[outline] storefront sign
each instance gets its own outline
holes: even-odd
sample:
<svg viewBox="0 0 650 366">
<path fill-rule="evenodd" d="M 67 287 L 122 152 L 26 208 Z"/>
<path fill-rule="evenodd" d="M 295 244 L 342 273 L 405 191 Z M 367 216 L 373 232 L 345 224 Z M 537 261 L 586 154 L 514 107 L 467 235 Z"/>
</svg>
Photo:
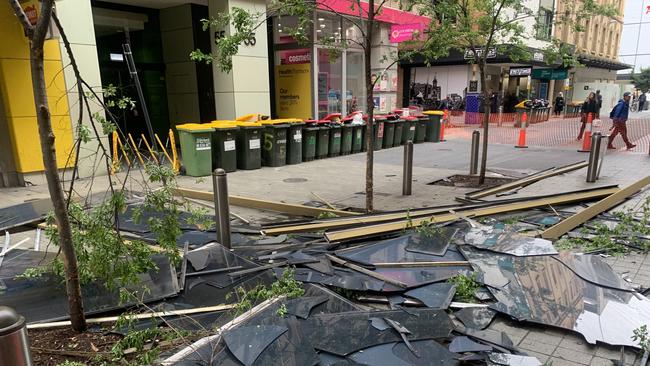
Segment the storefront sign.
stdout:
<svg viewBox="0 0 650 366">
<path fill-rule="evenodd" d="M 469 86 L 468 91 L 471 92 L 477 92 L 478 90 L 478 81 L 476 80 L 472 80 L 469 82 Z"/>
<path fill-rule="evenodd" d="M 514 77 L 522 77 L 531 75 L 532 71 L 532 67 L 511 67 L 509 70 L 509 76 Z"/>
<path fill-rule="evenodd" d="M 534 52 L 533 55 L 533 60 L 540 62 L 543 62 L 545 58 L 544 59 L 544 54 L 541 52 Z"/>
<path fill-rule="evenodd" d="M 311 77 L 311 64 L 307 63 L 300 63 L 296 64 L 277 65 L 275 71 L 275 81 L 276 105 L 278 117 L 283 118 L 300 118 L 307 119 L 312 116 L 312 100 Z"/>
<path fill-rule="evenodd" d="M 466 49 L 464 55 L 464 59 L 469 60 L 475 59 L 475 57 L 474 53 L 472 49 Z M 488 49 L 487 59 L 488 58 L 496 58 L 497 53 L 495 47 L 492 47 Z M 484 50 L 483 48 L 477 48 L 476 51 L 476 56 L 477 58 L 481 58 L 483 56 Z"/>
<path fill-rule="evenodd" d="M 282 65 L 303 64 L 311 64 L 311 49 L 303 49 L 305 50 L 291 51 L 280 51 L 280 60 Z"/>
<path fill-rule="evenodd" d="M 423 34 L 424 29 L 424 25 L 421 23 L 415 23 L 411 24 L 392 25 L 390 31 L 390 43 L 399 43 L 416 39 L 418 39 L 421 34 Z"/>
<path fill-rule="evenodd" d="M 568 78 L 568 70 L 564 69 L 556 69 L 558 70 L 550 69 L 536 69 L 532 71 L 532 78 L 535 79 L 559 80 L 563 80 Z"/>
</svg>

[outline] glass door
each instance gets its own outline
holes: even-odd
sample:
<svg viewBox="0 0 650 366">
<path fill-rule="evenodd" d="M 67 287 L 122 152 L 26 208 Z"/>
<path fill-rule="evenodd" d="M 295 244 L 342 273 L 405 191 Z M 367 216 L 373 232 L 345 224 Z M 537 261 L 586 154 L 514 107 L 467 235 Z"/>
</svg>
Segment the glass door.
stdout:
<svg viewBox="0 0 650 366">
<path fill-rule="evenodd" d="M 317 48 L 316 52 L 317 60 L 317 104 L 318 118 L 321 119 L 332 113 L 342 113 L 342 60 L 341 55 L 334 52 L 331 54 L 329 50 L 325 48 Z"/>
</svg>

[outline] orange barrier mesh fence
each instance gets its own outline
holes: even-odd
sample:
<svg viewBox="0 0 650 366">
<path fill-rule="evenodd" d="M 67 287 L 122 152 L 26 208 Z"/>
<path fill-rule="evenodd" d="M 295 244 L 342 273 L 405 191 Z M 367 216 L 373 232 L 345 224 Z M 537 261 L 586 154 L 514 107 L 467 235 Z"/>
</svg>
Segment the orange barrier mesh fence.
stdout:
<svg viewBox="0 0 650 366">
<path fill-rule="evenodd" d="M 582 146 L 582 142 L 577 140 L 581 125 L 581 120 L 580 116 L 570 117 L 563 116 L 559 117 L 551 116 L 547 121 L 532 121 L 529 114 L 526 132 L 526 145 L 531 146 L 554 147 L 574 147 L 578 149 Z M 516 145 L 519 137 L 520 117 L 515 113 L 502 114 L 490 114 L 489 119 L 490 126 L 488 139 L 489 143 L 507 144 Z M 447 138 L 456 138 L 471 139 L 473 130 L 482 128 L 483 113 L 475 113 L 467 118 L 464 113 L 460 115 L 456 113 L 451 115 L 445 134 Z M 650 142 L 650 116 L 639 117 L 631 114 L 630 119 L 626 122 L 629 141 L 637 145 L 636 151 L 648 151 Z M 613 124 L 611 119 L 604 117 L 600 120 L 595 120 L 592 127 L 592 133 L 599 132 L 604 135 L 609 135 Z M 626 148 L 620 135 L 615 138 L 613 144 L 617 149 Z"/>
</svg>

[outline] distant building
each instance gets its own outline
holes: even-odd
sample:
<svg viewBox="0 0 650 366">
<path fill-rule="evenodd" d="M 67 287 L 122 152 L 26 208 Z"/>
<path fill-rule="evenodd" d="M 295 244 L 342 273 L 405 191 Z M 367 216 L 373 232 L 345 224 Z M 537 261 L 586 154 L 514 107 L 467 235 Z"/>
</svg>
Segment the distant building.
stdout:
<svg viewBox="0 0 650 366">
<path fill-rule="evenodd" d="M 643 68 L 650 68 L 650 42 L 647 38 L 650 34 L 650 0 L 627 0 L 625 7 L 625 13 L 619 53 L 621 61 L 633 66 L 633 69 L 619 71 L 618 79 L 625 83 L 625 80 L 630 80 L 630 74 L 633 72 L 638 72 Z"/>
</svg>

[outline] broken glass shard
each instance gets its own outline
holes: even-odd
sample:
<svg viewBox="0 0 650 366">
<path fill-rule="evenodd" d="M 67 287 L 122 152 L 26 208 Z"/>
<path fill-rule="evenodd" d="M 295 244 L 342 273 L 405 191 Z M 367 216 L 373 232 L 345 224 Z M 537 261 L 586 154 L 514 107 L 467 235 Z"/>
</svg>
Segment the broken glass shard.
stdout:
<svg viewBox="0 0 650 366">
<path fill-rule="evenodd" d="M 510 254 L 516 256 L 528 256 L 557 254 L 558 252 L 553 246 L 551 241 L 545 239 L 529 237 L 518 234 L 513 228 L 498 222 L 491 226 L 481 225 L 471 228 L 465 236 L 465 243 L 475 247 L 501 253 Z"/>
<path fill-rule="evenodd" d="M 568 251 L 563 251 L 554 257 L 583 279 L 597 285 L 627 291 L 632 291 L 632 288 L 617 274 L 613 270 L 607 263 L 602 260 L 600 256 L 594 255 L 585 255 L 575 254 Z"/>
<path fill-rule="evenodd" d="M 441 256 L 445 254 L 451 241 L 459 229 L 448 227 L 443 227 L 431 234 L 426 235 L 420 234 L 415 234 L 411 235 L 405 249 L 406 251 Z"/>
<path fill-rule="evenodd" d="M 369 319 L 371 323 L 372 326 L 381 331 L 388 329 L 392 328 L 391 327 L 383 318 L 379 318 L 373 317 Z"/>
<path fill-rule="evenodd" d="M 459 336 L 455 337 L 449 345 L 449 351 L 456 353 L 474 352 L 487 351 L 491 351 L 494 349 L 490 346 L 486 345 L 475 342 L 465 336 Z"/>
<path fill-rule="evenodd" d="M 223 338 L 228 348 L 236 358 L 246 366 L 250 366 L 269 345 L 282 334 L 288 330 L 288 328 L 271 325 L 255 325 L 251 326 L 241 326 L 228 330 L 223 333 Z"/>
<path fill-rule="evenodd" d="M 463 323 L 466 327 L 474 329 L 481 330 L 487 328 L 494 318 L 496 313 L 494 310 L 484 307 L 473 307 L 462 309 L 454 313 L 454 316 Z"/>
<path fill-rule="evenodd" d="M 310 314 L 312 309 L 328 300 L 328 296 L 308 297 L 303 297 L 305 296 L 294 299 L 288 300 L 285 305 L 287 309 L 287 313 L 291 314 L 303 319 L 307 319 Z"/>
<path fill-rule="evenodd" d="M 414 262 L 433 261 L 437 262 L 446 261 L 464 261 L 464 259 L 457 250 L 455 246 L 450 245 L 443 255 L 436 255 L 406 250 L 411 245 L 417 245 L 416 241 L 413 237 L 419 237 L 419 234 L 411 234 L 371 244 L 361 246 L 336 252 L 337 256 L 356 262 L 368 265 L 375 263 L 387 263 Z M 443 227 L 444 232 L 451 231 L 451 235 L 456 232 L 453 228 Z M 450 238 L 445 241 L 448 244 Z M 422 244 L 423 248 L 426 245 Z M 420 242 L 418 238 L 417 242 Z"/>
<path fill-rule="evenodd" d="M 575 331 L 582 334 L 589 343 L 594 344 L 598 341 L 613 345 L 637 347 L 637 345 L 631 338 L 634 329 L 650 322 L 650 300 L 634 292 L 623 291 L 599 286 L 583 279 L 558 260 L 550 256 L 518 257 L 479 251 L 470 247 L 464 247 L 463 252 L 470 262 L 481 270 L 495 267 L 508 284 L 492 292 L 498 303 L 491 305 L 491 308 L 520 320 L 525 320 Z"/>
<path fill-rule="evenodd" d="M 438 343 L 432 340 L 422 340 L 410 342 L 420 357 L 415 356 L 406 346 L 403 342 L 397 342 L 389 343 L 367 348 L 351 354 L 348 359 L 352 360 L 358 364 L 370 366 L 405 366 L 458 365 L 459 363 L 455 358 L 456 355 Z"/>
<path fill-rule="evenodd" d="M 388 318 L 399 323 L 411 332 L 409 336 L 410 341 L 425 339 L 442 339 L 448 337 L 453 327 L 448 315 L 444 311 L 428 309 L 413 309 L 410 314 L 400 310 L 373 312 L 351 312 L 336 314 L 312 315 L 309 319 L 304 320 L 303 333 L 305 337 L 311 341 L 316 349 L 343 356 L 375 345 L 393 342 L 398 342 L 402 340 L 399 334 L 394 331 L 379 330 L 372 325 L 370 318 Z"/>
<path fill-rule="evenodd" d="M 538 366 L 543 365 L 536 357 L 526 356 L 491 352 L 488 359 L 496 365 L 515 366 Z"/>
<path fill-rule="evenodd" d="M 457 288 L 453 284 L 445 283 L 434 283 L 432 284 L 426 285 L 406 292 L 405 295 L 419 300 L 427 307 L 437 309 L 447 309 L 453 298 Z"/>
</svg>

